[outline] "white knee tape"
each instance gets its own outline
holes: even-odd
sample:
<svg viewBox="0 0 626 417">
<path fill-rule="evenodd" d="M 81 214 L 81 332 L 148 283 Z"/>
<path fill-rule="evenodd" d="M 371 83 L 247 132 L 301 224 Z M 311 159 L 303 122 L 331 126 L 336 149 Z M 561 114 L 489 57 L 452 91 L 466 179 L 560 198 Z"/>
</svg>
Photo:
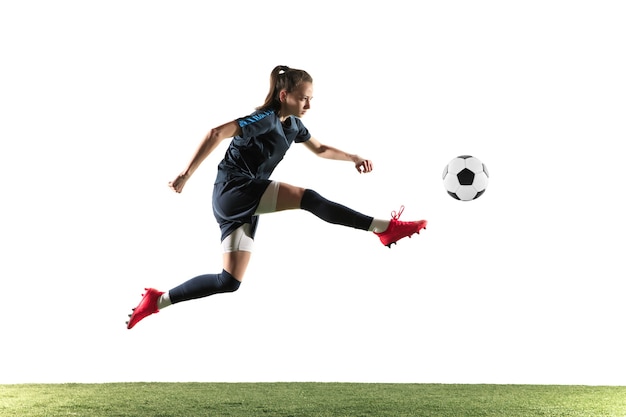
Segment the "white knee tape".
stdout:
<svg viewBox="0 0 626 417">
<path fill-rule="evenodd" d="M 227 252 L 242 251 L 252 252 L 254 241 L 251 235 L 251 225 L 247 223 L 241 226 L 234 231 L 222 241 L 222 246 L 225 253 Z"/>
</svg>

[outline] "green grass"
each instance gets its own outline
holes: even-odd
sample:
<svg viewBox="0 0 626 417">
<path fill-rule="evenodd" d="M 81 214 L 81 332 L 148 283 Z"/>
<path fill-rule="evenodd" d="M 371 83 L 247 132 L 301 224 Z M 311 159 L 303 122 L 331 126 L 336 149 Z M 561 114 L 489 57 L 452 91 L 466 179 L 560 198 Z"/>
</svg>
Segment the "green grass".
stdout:
<svg viewBox="0 0 626 417">
<path fill-rule="evenodd" d="M 626 387 L 565 386 L 545 385 L 453 385 L 423 384 L 287 383 L 113 383 L 109 384 L 46 384 L 0 385 L 0 417 L 56 417 L 63 416 L 98 417 L 127 416 L 176 417 L 193 416 L 246 417 L 267 416 L 276 417 L 301 416 L 305 417 L 342 416 L 359 417 L 448 416 L 452 417 L 479 416 L 522 417 L 626 417 Z"/>
</svg>

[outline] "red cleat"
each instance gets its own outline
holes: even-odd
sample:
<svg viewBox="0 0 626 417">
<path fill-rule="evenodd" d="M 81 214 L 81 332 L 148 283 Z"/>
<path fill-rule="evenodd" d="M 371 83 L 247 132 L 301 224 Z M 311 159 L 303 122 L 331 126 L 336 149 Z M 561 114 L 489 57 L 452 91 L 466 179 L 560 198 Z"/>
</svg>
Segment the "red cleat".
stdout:
<svg viewBox="0 0 626 417">
<path fill-rule="evenodd" d="M 404 210 L 404 206 L 401 206 L 399 212 L 391 211 L 392 218 L 387 229 L 383 232 L 379 233 L 374 232 L 380 239 L 383 244 L 384 245 L 390 248 L 392 244 L 405 237 L 410 237 L 415 233 L 419 234 L 421 229 L 426 229 L 427 221 L 423 220 L 410 222 L 399 221 L 398 219 Z"/>
<path fill-rule="evenodd" d="M 129 315 L 130 318 L 128 322 L 126 322 L 128 330 L 132 328 L 140 321 L 146 317 L 152 314 L 158 313 L 159 311 L 157 304 L 158 299 L 164 293 L 153 288 L 146 288 L 146 293 L 142 295 L 143 297 L 138 306 L 134 308 L 132 314 Z"/>
</svg>

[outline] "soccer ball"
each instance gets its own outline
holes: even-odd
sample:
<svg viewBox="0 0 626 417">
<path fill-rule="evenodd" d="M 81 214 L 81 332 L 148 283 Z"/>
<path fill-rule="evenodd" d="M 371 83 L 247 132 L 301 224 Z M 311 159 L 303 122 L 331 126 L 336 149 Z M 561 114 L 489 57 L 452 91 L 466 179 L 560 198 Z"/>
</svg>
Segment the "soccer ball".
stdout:
<svg viewBox="0 0 626 417">
<path fill-rule="evenodd" d="M 486 166 L 478 159 L 472 156 L 466 155 L 462 155 L 451 160 L 445 167 L 443 173 L 443 180 L 444 186 L 449 195 L 458 200 L 467 201 L 473 200 L 481 196 L 485 191 L 488 184 L 489 176 Z"/>
</svg>

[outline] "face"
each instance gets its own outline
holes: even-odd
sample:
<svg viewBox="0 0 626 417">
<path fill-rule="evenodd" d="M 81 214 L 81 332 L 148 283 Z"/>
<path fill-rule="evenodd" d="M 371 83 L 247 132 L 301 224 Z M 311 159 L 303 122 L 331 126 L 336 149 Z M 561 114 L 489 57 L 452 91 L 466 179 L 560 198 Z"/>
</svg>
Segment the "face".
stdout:
<svg viewBox="0 0 626 417">
<path fill-rule="evenodd" d="M 313 87 L 311 82 L 303 82 L 294 90 L 290 93 L 288 93 L 284 90 L 280 92 L 281 107 L 280 114 L 285 117 L 292 115 L 300 118 L 303 117 L 307 110 L 310 109 L 310 103 L 313 97 Z"/>
</svg>

